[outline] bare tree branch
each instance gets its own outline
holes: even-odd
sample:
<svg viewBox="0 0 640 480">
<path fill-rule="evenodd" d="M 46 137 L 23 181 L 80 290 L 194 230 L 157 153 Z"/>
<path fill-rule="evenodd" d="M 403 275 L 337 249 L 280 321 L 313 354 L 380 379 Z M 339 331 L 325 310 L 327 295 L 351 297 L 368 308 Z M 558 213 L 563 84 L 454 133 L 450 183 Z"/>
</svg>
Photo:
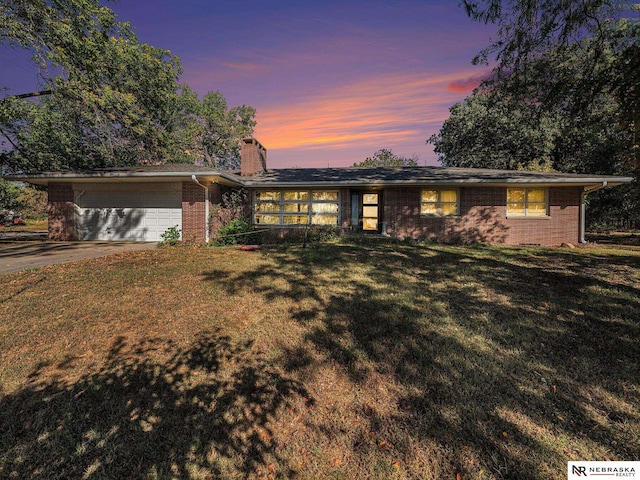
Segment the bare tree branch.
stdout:
<svg viewBox="0 0 640 480">
<path fill-rule="evenodd" d="M 51 90 L 44 90 L 40 91 L 37 91 L 26 93 L 15 95 L 8 96 L 0 100 L 16 99 L 20 99 L 31 98 L 41 96 L 50 95 L 54 92 Z"/>
</svg>

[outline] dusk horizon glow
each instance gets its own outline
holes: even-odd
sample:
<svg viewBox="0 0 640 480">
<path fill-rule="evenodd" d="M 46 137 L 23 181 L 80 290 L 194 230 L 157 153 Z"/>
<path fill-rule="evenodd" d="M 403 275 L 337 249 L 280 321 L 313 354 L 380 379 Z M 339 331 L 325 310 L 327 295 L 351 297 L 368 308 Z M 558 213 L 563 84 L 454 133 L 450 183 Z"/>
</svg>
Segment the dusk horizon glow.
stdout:
<svg viewBox="0 0 640 480">
<path fill-rule="evenodd" d="M 115 11 L 121 21 L 130 21 L 141 41 L 167 50 L 179 57 L 183 68 L 180 83 L 188 84 L 201 96 L 210 91 L 221 91 L 230 106 L 249 105 L 257 109 L 255 136 L 268 150 L 268 168 L 347 166 L 363 160 L 383 147 L 406 157 L 417 156 L 421 165 L 437 165 L 433 146 L 424 143 L 431 135 L 438 132 L 452 105 L 468 96 L 490 72 L 490 66 L 472 66 L 471 59 L 490 43 L 496 27 L 472 22 L 455 2 L 418 0 L 390 2 L 372 0 L 351 2 L 332 1 L 312 2 L 240 0 L 210 2 L 203 0 L 181 2 L 139 0 L 104 4 Z M 1 48 L 0 84 L 10 87 L 6 94 L 19 94 L 29 81 L 35 84 L 35 67 L 29 64 L 24 52 Z"/>
</svg>

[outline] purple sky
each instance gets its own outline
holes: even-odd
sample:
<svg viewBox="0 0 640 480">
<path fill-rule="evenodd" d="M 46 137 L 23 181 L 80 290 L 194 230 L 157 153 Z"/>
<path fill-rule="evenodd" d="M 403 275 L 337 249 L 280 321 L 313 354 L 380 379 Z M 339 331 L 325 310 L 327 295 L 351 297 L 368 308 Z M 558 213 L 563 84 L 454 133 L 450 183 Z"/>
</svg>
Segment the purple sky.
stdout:
<svg viewBox="0 0 640 480">
<path fill-rule="evenodd" d="M 230 106 L 245 104 L 257 108 L 255 135 L 268 149 L 268 164 L 270 168 L 345 166 L 361 161 L 381 148 L 390 148 L 395 153 L 406 156 L 418 155 L 421 164 L 437 164 L 432 145 L 425 145 L 426 138 L 440 129 L 451 105 L 465 98 L 489 70 L 487 66 L 471 66 L 471 59 L 482 48 L 488 45 L 495 28 L 472 22 L 454 0 L 369 0 L 365 1 L 255 0 L 123 0 L 117 3 L 106 3 L 121 19 L 131 21 L 141 41 L 169 50 L 180 58 L 184 71 L 180 81 L 188 84 L 201 94 L 216 90 L 222 91 Z M 26 58 L 22 60 L 0 48 L 0 85 L 10 86 L 10 93 L 21 93 L 35 71 Z"/>
</svg>

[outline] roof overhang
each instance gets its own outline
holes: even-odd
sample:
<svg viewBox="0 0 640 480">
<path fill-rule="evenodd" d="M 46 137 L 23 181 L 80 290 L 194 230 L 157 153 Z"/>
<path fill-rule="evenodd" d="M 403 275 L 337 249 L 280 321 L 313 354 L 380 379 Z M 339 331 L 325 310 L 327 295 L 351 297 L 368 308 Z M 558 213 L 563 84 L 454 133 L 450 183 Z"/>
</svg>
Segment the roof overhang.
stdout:
<svg viewBox="0 0 640 480">
<path fill-rule="evenodd" d="M 305 169 L 295 169 L 301 174 L 297 178 L 289 176 L 292 170 L 272 170 L 265 176 L 242 177 L 231 172 L 190 167 L 175 169 L 168 168 L 154 171 L 144 167 L 118 170 L 68 171 L 7 175 L 3 177 L 8 180 L 41 185 L 64 182 L 69 183 L 183 182 L 192 180 L 194 176 L 200 182 L 214 182 L 228 186 L 268 189 L 273 188 L 299 188 L 312 189 L 405 187 L 448 186 L 458 188 L 464 186 L 505 187 L 524 185 L 531 187 L 540 187 L 569 186 L 581 187 L 587 191 L 608 186 L 615 186 L 633 182 L 633 177 L 597 175 L 583 175 L 534 172 L 518 172 L 465 169 L 426 169 L 422 175 L 420 169 L 414 170 L 415 175 L 409 175 L 404 178 L 387 178 L 394 176 L 392 171 L 385 179 L 385 172 L 374 175 L 359 175 L 358 169 L 342 170 L 334 178 L 330 178 L 338 169 L 308 169 L 314 173 L 315 178 L 306 178 Z"/>
<path fill-rule="evenodd" d="M 64 172 L 46 172 L 27 174 L 6 175 L 4 178 L 8 180 L 46 186 L 51 183 L 136 183 L 159 182 L 164 183 L 190 181 L 194 176 L 201 182 L 214 182 L 230 186 L 242 186 L 242 180 L 237 176 L 231 173 L 216 171 L 147 172 L 141 171 L 128 172 L 116 171 L 100 171 L 82 172 L 66 171 Z"/>
<path fill-rule="evenodd" d="M 251 188 L 368 188 L 401 187 L 448 186 L 458 188 L 462 186 L 503 187 L 511 187 L 515 185 L 525 185 L 529 187 L 545 187 L 572 186 L 586 188 L 600 186 L 615 186 L 633 182 L 633 177 L 595 177 L 576 179 L 572 178 L 562 179 L 524 179 L 520 178 L 495 180 L 481 179 L 439 179 L 416 181 L 393 180 L 389 181 L 324 181 L 302 182 L 292 182 L 249 180 L 243 180 L 243 186 Z"/>
</svg>

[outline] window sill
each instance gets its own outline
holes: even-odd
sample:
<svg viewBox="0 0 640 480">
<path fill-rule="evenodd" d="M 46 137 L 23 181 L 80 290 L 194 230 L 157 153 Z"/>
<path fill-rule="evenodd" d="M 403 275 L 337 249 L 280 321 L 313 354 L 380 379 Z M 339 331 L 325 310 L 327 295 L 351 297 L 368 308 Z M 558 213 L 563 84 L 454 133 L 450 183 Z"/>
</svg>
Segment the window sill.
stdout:
<svg viewBox="0 0 640 480">
<path fill-rule="evenodd" d="M 537 216 L 533 215 L 508 215 L 507 214 L 506 219 L 512 220 L 510 219 L 519 220 L 549 220 L 551 216 L 547 215 L 541 215 Z"/>
</svg>

